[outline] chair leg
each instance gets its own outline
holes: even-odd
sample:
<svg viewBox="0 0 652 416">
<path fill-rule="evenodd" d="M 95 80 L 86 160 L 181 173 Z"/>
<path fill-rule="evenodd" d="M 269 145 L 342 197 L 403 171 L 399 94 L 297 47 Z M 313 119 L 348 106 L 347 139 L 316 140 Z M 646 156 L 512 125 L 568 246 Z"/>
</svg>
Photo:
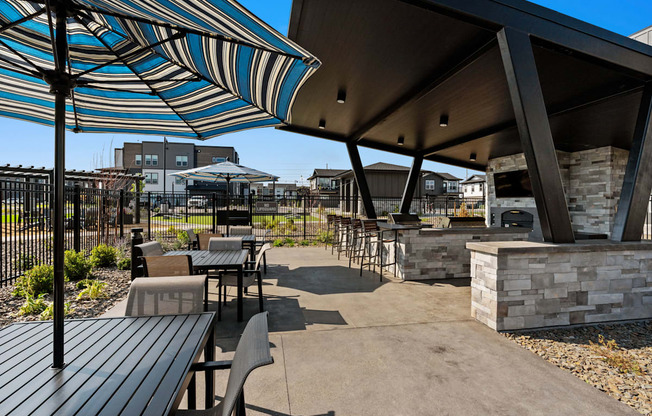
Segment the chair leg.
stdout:
<svg viewBox="0 0 652 416">
<path fill-rule="evenodd" d="M 187 390 L 188 398 L 188 409 L 192 410 L 196 409 L 196 374 L 197 373 L 193 374 Z"/>
<path fill-rule="evenodd" d="M 238 402 L 236 406 L 236 416 L 246 416 L 246 411 L 244 394 L 244 390 L 242 390 L 238 399 Z"/>
<path fill-rule="evenodd" d="M 221 278 L 218 283 L 218 321 L 221 321 L 222 303 L 221 305 L 222 291 L 222 285 Z"/>
<path fill-rule="evenodd" d="M 263 312 L 264 310 L 263 301 L 262 282 L 262 277 L 260 273 L 258 275 L 258 282 L 259 302 L 259 306 L 260 312 Z"/>
<path fill-rule="evenodd" d="M 267 252 L 263 253 L 263 261 L 264 269 L 264 273 L 267 274 L 267 264 L 266 257 L 266 253 Z"/>
</svg>

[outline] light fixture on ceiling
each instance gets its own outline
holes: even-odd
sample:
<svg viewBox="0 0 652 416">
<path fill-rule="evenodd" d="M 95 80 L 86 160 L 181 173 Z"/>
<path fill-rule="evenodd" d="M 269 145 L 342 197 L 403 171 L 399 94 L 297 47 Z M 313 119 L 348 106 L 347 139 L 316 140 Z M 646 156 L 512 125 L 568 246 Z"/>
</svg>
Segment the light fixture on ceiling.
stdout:
<svg viewBox="0 0 652 416">
<path fill-rule="evenodd" d="M 449 119 L 448 115 L 441 115 L 440 118 L 440 127 L 447 127 L 448 125 Z"/>
<path fill-rule="evenodd" d="M 345 103 L 346 99 L 346 90 L 344 89 L 339 89 L 337 95 L 337 102 L 341 104 Z"/>
<path fill-rule="evenodd" d="M 320 128 L 318 129 L 325 129 L 326 123 L 325 119 L 320 119 L 318 127 Z"/>
<path fill-rule="evenodd" d="M 404 135 L 403 137 L 402 135 L 398 137 L 397 143 L 399 146 L 403 146 L 404 144 Z"/>
<path fill-rule="evenodd" d="M 475 162 L 477 159 L 477 154 L 475 153 L 471 153 L 469 159 L 471 161 Z"/>
</svg>

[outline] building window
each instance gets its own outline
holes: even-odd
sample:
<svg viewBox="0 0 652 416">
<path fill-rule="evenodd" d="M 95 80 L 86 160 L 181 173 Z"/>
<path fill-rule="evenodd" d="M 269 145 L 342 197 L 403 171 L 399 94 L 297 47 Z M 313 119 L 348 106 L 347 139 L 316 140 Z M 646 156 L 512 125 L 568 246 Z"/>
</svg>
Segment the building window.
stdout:
<svg viewBox="0 0 652 416">
<path fill-rule="evenodd" d="M 176 166 L 179 167 L 187 167 L 188 165 L 188 156 L 176 156 Z"/>
<path fill-rule="evenodd" d="M 145 165 L 148 166 L 158 166 L 158 155 L 145 155 Z"/>
<path fill-rule="evenodd" d="M 448 182 L 448 190 L 451 192 L 456 192 L 457 190 L 457 183 L 455 182 Z"/>
<path fill-rule="evenodd" d="M 212 157 L 212 163 L 221 163 L 226 161 L 226 158 L 222 157 Z"/>
<path fill-rule="evenodd" d="M 145 176 L 145 183 L 148 184 L 158 184 L 158 173 L 146 173 Z"/>
<path fill-rule="evenodd" d="M 142 166 L 142 155 L 140 154 L 136 154 L 135 157 L 135 165 L 138 166 Z"/>
<path fill-rule="evenodd" d="M 425 183 L 425 189 L 431 191 L 435 189 L 435 181 L 433 180 L 426 180 Z"/>
</svg>

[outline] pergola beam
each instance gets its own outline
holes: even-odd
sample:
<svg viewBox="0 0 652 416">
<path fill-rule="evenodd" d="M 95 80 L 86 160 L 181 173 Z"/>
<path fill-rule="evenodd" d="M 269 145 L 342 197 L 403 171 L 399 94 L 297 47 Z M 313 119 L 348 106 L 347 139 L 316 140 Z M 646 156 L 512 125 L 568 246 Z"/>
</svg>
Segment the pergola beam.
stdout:
<svg viewBox="0 0 652 416">
<path fill-rule="evenodd" d="M 410 171 L 408 177 L 402 198 L 401 203 L 400 209 L 400 213 L 405 214 L 409 214 L 410 208 L 412 202 L 416 187 L 419 182 L 420 177 L 423 158 L 422 156 L 416 156 L 414 160 Z"/>
<path fill-rule="evenodd" d="M 496 45 L 495 39 L 492 39 L 471 54 L 463 57 L 452 65 L 428 77 L 388 106 L 376 116 L 364 124 L 349 136 L 347 140 L 355 142 L 359 141 L 374 128 L 399 111 L 406 106 L 417 101 L 426 95 L 430 93 L 483 56 Z"/>
<path fill-rule="evenodd" d="M 652 140 L 652 80 L 645 85 L 636 125 L 625 173 L 621 195 L 614 221 L 614 228 L 612 234 L 612 239 L 618 241 L 640 241 L 642 234 L 652 190 Z"/>
<path fill-rule="evenodd" d="M 347 142 L 346 144 L 356 182 L 363 205 L 368 219 L 375 219 L 377 218 L 370 191 L 362 163 L 357 147 L 355 143 Z"/>
<path fill-rule="evenodd" d="M 491 30 L 507 27 L 527 33 L 536 38 L 583 54 L 619 67 L 648 76 L 652 76 L 652 47 L 633 40 L 540 6 L 517 0 L 400 0 L 407 3 L 437 12 Z"/>
<path fill-rule="evenodd" d="M 527 33 L 505 28 L 498 33 L 498 39 L 520 137 L 531 182 L 544 240 L 555 243 L 571 243 L 575 241 L 553 140 L 530 38 Z"/>
</svg>

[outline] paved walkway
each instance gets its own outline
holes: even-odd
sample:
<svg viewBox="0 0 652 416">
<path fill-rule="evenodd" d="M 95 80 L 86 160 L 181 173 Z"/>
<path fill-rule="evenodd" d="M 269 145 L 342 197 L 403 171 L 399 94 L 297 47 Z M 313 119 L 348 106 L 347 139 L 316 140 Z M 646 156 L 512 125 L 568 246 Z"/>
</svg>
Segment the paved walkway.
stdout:
<svg viewBox="0 0 652 416">
<path fill-rule="evenodd" d="M 520 347 L 470 318 L 470 289 L 468 280 L 422 283 L 379 280 L 378 275 L 367 272 L 361 278 L 357 270 L 348 269 L 348 261 L 339 261 L 323 248 L 274 249 L 268 255 L 269 271 L 265 279 L 266 308 L 270 313 L 270 338 L 275 364 L 253 371 L 245 388 L 248 414 L 273 415 L 604 415 L 633 415 L 634 411 L 569 374 Z M 231 358 L 243 326 L 235 323 L 235 306 L 230 296 L 225 315 L 217 328 L 217 359 Z M 245 318 L 257 312 L 256 288 L 252 287 L 251 295 L 245 300 Z M 217 374 L 216 393 L 219 399 L 223 393 L 228 372 Z M 217 297 L 215 288 L 210 296 Z"/>
</svg>

